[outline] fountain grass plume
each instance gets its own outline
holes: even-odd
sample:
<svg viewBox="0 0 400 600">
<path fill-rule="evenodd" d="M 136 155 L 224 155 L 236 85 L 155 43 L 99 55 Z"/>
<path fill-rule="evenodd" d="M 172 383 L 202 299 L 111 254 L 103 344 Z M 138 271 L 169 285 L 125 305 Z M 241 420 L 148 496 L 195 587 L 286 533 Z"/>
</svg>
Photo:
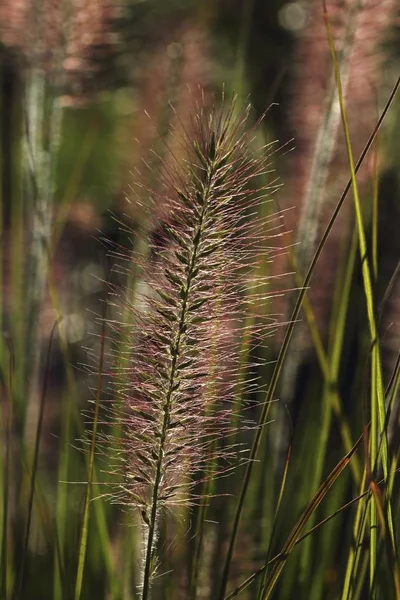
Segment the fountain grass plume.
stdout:
<svg viewBox="0 0 400 600">
<path fill-rule="evenodd" d="M 149 192 L 151 203 L 162 208 L 165 218 L 164 224 L 148 241 L 150 250 L 146 260 L 122 250 L 117 253 L 130 270 L 133 264 L 141 282 L 134 293 L 113 288 L 110 302 L 129 315 L 128 324 L 116 318 L 107 323 L 130 341 L 116 350 L 116 375 L 122 383 L 118 401 L 110 407 L 121 428 L 121 437 L 115 444 L 111 469 L 114 483 L 110 496 L 113 502 L 139 510 L 142 519 L 144 547 L 141 598 L 146 600 L 149 596 L 152 577 L 154 573 L 159 521 L 163 511 L 199 502 L 198 483 L 205 477 L 207 462 L 212 461 L 218 465 L 217 472 L 225 472 L 236 465 L 240 448 L 232 442 L 237 424 L 238 395 L 248 394 L 257 383 L 253 380 L 243 387 L 239 354 L 241 340 L 245 338 L 250 345 L 262 344 L 274 321 L 261 309 L 259 318 L 245 320 L 249 306 L 252 310 L 268 301 L 266 278 L 256 274 L 270 252 L 268 232 L 276 219 L 275 234 L 281 230 L 280 214 L 259 219 L 259 206 L 265 203 L 275 185 L 259 186 L 269 169 L 265 156 L 269 154 L 266 147 L 254 151 L 255 128 L 247 129 L 250 107 L 238 115 L 234 100 L 227 109 L 209 111 L 198 105 L 191 119 L 191 133 L 183 133 L 181 148 L 186 158 L 169 158 L 162 163 L 163 192 Z M 241 418 L 240 427 L 252 427 L 250 420 Z M 113 439 L 104 440 L 113 448 Z M 244 337 L 243 327 L 251 328 Z"/>
</svg>

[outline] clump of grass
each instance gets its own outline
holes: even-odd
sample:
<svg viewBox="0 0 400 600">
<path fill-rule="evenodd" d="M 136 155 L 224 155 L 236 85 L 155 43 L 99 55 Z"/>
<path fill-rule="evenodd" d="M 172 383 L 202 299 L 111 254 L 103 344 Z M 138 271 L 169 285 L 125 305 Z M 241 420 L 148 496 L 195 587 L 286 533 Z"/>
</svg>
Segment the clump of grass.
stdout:
<svg viewBox="0 0 400 600">
<path fill-rule="evenodd" d="M 122 250 L 117 253 L 130 270 L 133 262 L 141 280 L 133 300 L 131 292 L 113 288 L 110 295 L 115 315 L 129 313 L 129 324 L 121 322 L 118 317 L 107 322 L 129 342 L 115 350 L 115 377 L 124 380 L 119 389 L 119 402 L 111 403 L 111 418 L 121 426 L 122 433 L 118 438 L 108 437 L 104 440 L 114 451 L 108 470 L 112 472 L 113 486 L 110 497 L 113 502 L 140 511 L 143 529 L 143 560 L 141 590 L 141 600 L 149 598 L 152 579 L 157 567 L 156 555 L 159 526 L 163 513 L 176 507 L 189 506 L 201 500 L 198 483 L 206 478 L 205 473 L 220 474 L 233 468 L 242 449 L 234 440 L 237 423 L 236 408 L 255 385 L 254 381 L 244 386 L 240 368 L 240 342 L 248 303 L 262 303 L 268 299 L 263 278 L 253 282 L 257 265 L 269 251 L 265 219 L 258 219 L 258 207 L 265 201 L 273 186 L 261 188 L 258 180 L 268 169 L 265 158 L 266 148 L 254 152 L 254 128 L 246 129 L 250 107 L 237 116 L 234 102 L 225 110 L 208 112 L 199 106 L 192 117 L 191 132 L 184 134 L 182 146 L 184 159 L 162 164 L 163 192 L 150 192 L 151 202 L 162 206 L 166 223 L 149 242 L 150 250 L 147 261 Z M 261 345 L 271 326 L 256 319 L 247 324 L 246 343 Z M 251 426 L 251 420 L 242 418 L 241 430 Z M 250 297 L 246 291 L 251 277 L 254 292 Z M 211 461 L 217 468 L 207 469 Z M 127 353 L 122 362 L 120 353 Z"/>
</svg>

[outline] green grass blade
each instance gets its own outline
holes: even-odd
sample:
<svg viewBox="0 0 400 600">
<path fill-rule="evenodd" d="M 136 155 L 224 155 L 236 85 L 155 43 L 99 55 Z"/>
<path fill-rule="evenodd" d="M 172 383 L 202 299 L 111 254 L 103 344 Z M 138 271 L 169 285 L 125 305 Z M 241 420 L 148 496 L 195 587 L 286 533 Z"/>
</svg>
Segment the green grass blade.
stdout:
<svg viewBox="0 0 400 600">
<path fill-rule="evenodd" d="M 33 504 L 37 471 L 38 467 L 40 444 L 47 391 L 50 368 L 51 353 L 53 345 L 54 336 L 61 319 L 57 319 L 52 328 L 48 344 L 45 369 L 41 395 L 37 425 L 31 470 L 29 495 L 28 504 L 27 517 L 19 573 L 19 579 L 18 590 L 16 594 L 17 600 L 21 597 L 24 582 L 25 568 L 32 517 Z"/>
<path fill-rule="evenodd" d="M 372 349 L 371 380 L 371 423 L 370 450 L 374 468 L 378 463 L 379 459 L 378 448 L 378 432 L 382 439 L 382 465 L 385 478 L 389 472 L 389 461 L 387 435 L 385 425 L 385 404 L 383 380 L 378 333 L 375 316 L 375 306 L 370 262 L 368 256 L 366 239 L 353 155 L 347 118 L 337 57 L 325 1 L 323 1 L 324 15 L 328 40 L 335 76 L 336 83 L 350 169 L 361 260 L 361 265 Z M 376 567 L 378 528 L 377 502 L 371 502 L 370 509 L 370 594 L 373 599 L 376 594 Z M 394 549 L 396 545 L 391 503 L 389 498 L 387 509 L 387 514 L 390 534 Z"/>
<path fill-rule="evenodd" d="M 94 417 L 89 456 L 87 478 L 87 484 L 85 498 L 83 518 L 80 541 L 78 559 L 75 587 L 75 592 L 74 596 L 75 600 L 80 600 L 82 589 L 83 576 L 86 554 L 88 536 L 89 522 L 89 513 L 91 497 L 94 469 L 96 438 L 99 418 L 103 371 L 106 333 L 105 328 L 105 314 L 102 323 L 101 342 L 99 362 L 97 388 Z"/>
<path fill-rule="evenodd" d="M 274 564 L 268 577 L 262 597 L 263 600 L 267 600 L 271 595 L 280 574 L 285 564 L 299 537 L 302 530 L 319 505 L 322 501 L 329 490 L 349 463 L 353 455 L 357 450 L 361 443 L 363 438 L 361 436 L 349 453 L 343 459 L 342 458 L 322 484 L 300 517 L 284 545 L 280 554 L 281 559 Z"/>
<path fill-rule="evenodd" d="M 13 419 L 13 401 L 14 379 L 14 363 L 15 359 L 13 346 L 10 340 L 6 339 L 5 340 L 9 348 L 9 368 L 7 396 L 8 400 L 7 405 L 7 416 L 5 440 L 5 452 L 3 474 L 3 482 L 2 531 L 1 554 L 0 577 L 0 590 L 4 598 L 8 598 L 8 571 L 9 567 L 8 560 L 8 516 L 9 498 L 10 478 L 11 444 L 11 439 Z"/>
<path fill-rule="evenodd" d="M 276 506 L 275 517 L 273 523 L 267 557 L 264 565 L 265 571 L 261 582 L 259 591 L 258 596 L 259 600 L 263 599 L 262 598 L 262 593 L 264 588 L 266 584 L 267 572 L 267 568 L 269 564 L 270 560 L 270 556 L 272 549 L 272 543 L 274 536 L 277 521 L 277 517 L 279 513 L 286 484 L 289 465 L 290 461 L 291 451 L 291 446 L 289 446 L 285 462 L 284 470 L 279 492 L 278 500 Z"/>
<path fill-rule="evenodd" d="M 323 526 L 345 510 L 351 507 L 367 496 L 369 494 L 369 490 L 367 490 L 340 507 L 340 508 L 336 510 L 327 517 L 320 521 L 305 533 L 298 538 L 294 546 L 298 545 Z M 224 600 L 231 600 L 234 598 L 245 589 L 259 577 L 265 573 L 265 571 L 277 561 L 281 559 L 281 554 L 278 554 L 269 560 L 267 564 L 264 565 L 256 571 L 225 598 Z"/>
<path fill-rule="evenodd" d="M 347 184 L 320 241 L 306 275 L 291 317 L 291 321 L 288 325 L 271 380 L 263 409 L 259 421 L 260 426 L 256 432 L 241 490 L 238 499 L 236 512 L 232 525 L 231 536 L 223 570 L 221 586 L 218 597 L 221 600 L 225 598 L 231 562 L 245 500 L 252 473 L 254 461 L 257 455 L 261 440 L 263 428 L 268 418 L 270 407 L 280 375 L 296 322 L 314 270 L 326 241 L 332 229 L 334 223 L 343 205 L 352 184 L 352 178 Z M 355 173 L 359 170 L 392 104 L 400 86 L 400 77 L 399 77 L 387 101 L 383 111 L 355 167 Z"/>
<path fill-rule="evenodd" d="M 345 452 L 349 452 L 353 445 L 351 433 L 349 424 L 343 412 L 341 400 L 338 389 L 339 363 L 343 339 L 344 327 L 357 247 L 357 238 L 354 236 L 349 255 L 345 257 L 347 267 L 342 289 L 338 290 L 339 306 L 337 318 L 334 327 L 332 358 L 328 357 L 325 351 L 310 301 L 305 294 L 303 302 L 303 309 L 310 332 L 314 347 L 326 388 L 322 402 L 324 406 L 330 406 L 335 415 L 342 439 Z M 349 466 L 355 480 L 358 484 L 362 475 L 357 455 Z M 295 255 L 289 250 L 290 258 L 296 277 L 297 286 L 301 289 L 302 282 L 300 278 Z M 329 424 L 330 418 L 325 422 L 325 435 Z"/>
</svg>

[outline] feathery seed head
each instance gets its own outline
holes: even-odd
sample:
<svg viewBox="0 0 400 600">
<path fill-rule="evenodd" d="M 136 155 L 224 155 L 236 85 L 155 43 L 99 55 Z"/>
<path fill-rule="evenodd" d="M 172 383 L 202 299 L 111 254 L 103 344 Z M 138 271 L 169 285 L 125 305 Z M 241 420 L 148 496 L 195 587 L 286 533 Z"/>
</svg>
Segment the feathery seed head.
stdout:
<svg viewBox="0 0 400 600">
<path fill-rule="evenodd" d="M 168 197 L 154 192 L 154 198 L 165 202 L 169 219 L 164 228 L 164 241 L 160 246 L 154 238 L 151 264 L 141 265 L 142 279 L 146 286 L 139 303 L 137 293 L 134 302 L 129 301 L 129 363 L 125 362 L 124 383 L 119 418 L 124 430 L 122 451 L 119 456 L 124 465 L 122 481 L 114 500 L 142 508 L 148 507 L 156 485 L 159 506 L 189 501 L 183 490 L 191 486 L 194 480 L 190 475 L 202 469 L 215 439 L 229 434 L 239 363 L 237 355 L 247 300 L 245 290 L 254 271 L 268 249 L 264 222 L 257 220 L 258 204 L 265 201 L 264 190 L 254 189 L 256 178 L 265 172 L 265 162 L 250 151 L 251 138 L 245 130 L 249 109 L 239 117 L 234 116 L 235 106 L 233 102 L 226 114 L 213 110 L 208 116 L 202 107 L 193 115 L 193 133 L 184 140 L 187 157 L 180 167 L 165 164 L 164 178 L 169 190 Z M 259 323 L 253 326 L 252 341 L 265 337 L 266 328 L 262 331 Z M 266 300 L 256 294 L 251 296 L 252 303 Z"/>
<path fill-rule="evenodd" d="M 262 343 L 272 326 L 256 318 L 244 320 L 256 304 L 266 302 L 265 281 L 256 274 L 269 249 L 264 219 L 257 219 L 259 205 L 265 202 L 266 189 L 257 188 L 257 179 L 266 169 L 263 152 L 255 155 L 251 149 L 251 133 L 245 133 L 249 110 L 237 118 L 233 102 L 226 113 L 214 110 L 208 113 L 200 106 L 192 119 L 192 134 L 186 134 L 183 145 L 186 157 L 177 165 L 163 164 L 163 178 L 168 193 L 153 192 L 153 202 L 163 201 L 167 217 L 162 243 L 153 236 L 147 264 L 141 264 L 140 269 L 143 293 L 135 292 L 133 301 L 126 295 L 123 304 L 129 315 L 129 324 L 112 324 L 118 329 L 125 328 L 124 338 L 129 340 L 124 358 L 117 349 L 118 377 L 123 380 L 120 392 L 120 405 L 113 409 L 122 429 L 121 443 L 114 455 L 117 480 L 112 496 L 114 502 L 139 509 L 147 532 L 148 557 L 153 553 L 158 517 L 162 509 L 195 501 L 192 489 L 209 460 L 225 459 L 237 455 L 237 449 L 217 441 L 232 434 L 235 408 L 239 395 L 251 389 L 255 382 L 243 385 L 239 350 L 243 342 L 254 345 Z M 129 264 L 140 259 L 131 255 L 124 257 Z M 255 292 L 248 293 L 249 282 Z"/>
</svg>

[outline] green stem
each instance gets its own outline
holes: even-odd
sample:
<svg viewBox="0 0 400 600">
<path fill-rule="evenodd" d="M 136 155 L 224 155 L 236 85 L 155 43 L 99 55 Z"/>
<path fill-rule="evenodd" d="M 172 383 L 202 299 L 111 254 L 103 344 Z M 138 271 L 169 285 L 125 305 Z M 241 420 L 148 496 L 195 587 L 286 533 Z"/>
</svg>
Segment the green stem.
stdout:
<svg viewBox="0 0 400 600">
<path fill-rule="evenodd" d="M 196 265 L 197 256 L 211 188 L 212 178 L 215 170 L 211 167 L 207 174 L 207 180 L 204 187 L 203 198 L 203 205 L 198 224 L 193 240 L 193 250 L 188 271 L 186 285 L 182 290 L 182 301 L 179 322 L 176 339 L 171 348 L 172 359 L 171 363 L 168 389 L 164 406 L 164 415 L 158 455 L 157 465 L 153 489 L 151 511 L 148 528 L 148 535 L 146 543 L 145 560 L 142 593 L 142 600 L 148 600 L 151 580 L 151 570 L 154 547 L 154 542 L 157 525 L 159 508 L 158 495 L 162 474 L 165 444 L 170 422 L 170 416 L 173 390 L 176 382 L 177 362 L 181 340 L 184 333 L 189 296 L 191 289 L 191 285 Z"/>
<path fill-rule="evenodd" d="M 6 447 L 4 463 L 3 488 L 3 508 L 2 531 L 1 559 L 0 576 L 0 590 L 2 590 L 5 598 L 7 598 L 7 574 L 9 566 L 8 563 L 8 507 L 9 501 L 11 446 L 11 433 L 13 419 L 14 361 L 15 359 L 13 345 L 7 338 L 5 342 L 9 342 L 9 383 L 7 393 L 8 398 L 6 431 L 5 436 L 5 441 Z"/>
<path fill-rule="evenodd" d="M 29 494 L 27 518 L 21 561 L 20 566 L 18 591 L 16 597 L 18 600 L 20 598 L 23 590 L 24 577 L 25 573 L 25 568 L 31 525 L 36 479 L 39 457 L 40 444 L 44 413 L 50 369 L 51 352 L 55 333 L 61 319 L 57 319 L 52 329 L 48 345 L 45 372 L 41 397 L 34 449 L 34 454 L 31 472 L 31 477 Z"/>
<path fill-rule="evenodd" d="M 105 347 L 105 316 L 104 314 L 103 325 L 101 336 L 101 343 L 98 376 L 97 389 L 94 418 L 89 458 L 88 471 L 88 480 L 86 490 L 84 512 L 79 549 L 78 562 L 75 590 L 75 600 L 80 600 L 82 590 L 83 574 L 85 562 L 88 535 L 89 517 L 89 512 L 91 496 L 91 491 L 94 473 L 94 465 L 95 447 L 100 408 L 100 403 Z"/>
<path fill-rule="evenodd" d="M 387 433 L 385 423 L 385 401 L 379 339 L 375 315 L 375 307 L 373 285 L 373 281 L 367 249 L 367 245 L 353 155 L 349 130 L 337 57 L 326 6 L 324 1 L 324 16 L 329 46 L 333 64 L 348 158 L 351 177 L 358 236 L 364 290 L 372 348 L 371 375 L 371 424 L 370 447 L 371 473 L 373 478 L 376 467 L 382 462 L 383 472 L 386 480 L 389 472 L 389 459 Z M 376 574 L 378 543 L 377 529 L 378 525 L 377 506 L 376 501 L 372 501 L 370 507 L 370 595 L 372 599 L 376 597 Z M 387 504 L 387 513 L 390 536 L 395 556 L 397 557 L 396 543 L 391 502 L 389 497 Z M 379 436 L 382 440 L 382 458 L 378 450 Z"/>
<path fill-rule="evenodd" d="M 238 499 L 236 512 L 232 527 L 231 537 L 225 562 L 218 599 L 223 600 L 225 596 L 230 567 L 246 496 L 253 469 L 260 444 L 263 430 L 269 414 L 270 407 L 280 375 L 296 322 L 314 270 L 329 235 L 347 196 L 352 184 L 352 178 L 347 184 L 331 218 L 317 248 L 306 275 L 293 311 L 280 351 L 272 377 L 269 389 L 266 395 L 266 400 L 259 421 L 259 427 L 255 435 L 240 494 Z M 359 170 L 395 97 L 400 86 L 400 78 L 399 76 L 382 113 L 355 167 L 355 173 Z"/>
</svg>

